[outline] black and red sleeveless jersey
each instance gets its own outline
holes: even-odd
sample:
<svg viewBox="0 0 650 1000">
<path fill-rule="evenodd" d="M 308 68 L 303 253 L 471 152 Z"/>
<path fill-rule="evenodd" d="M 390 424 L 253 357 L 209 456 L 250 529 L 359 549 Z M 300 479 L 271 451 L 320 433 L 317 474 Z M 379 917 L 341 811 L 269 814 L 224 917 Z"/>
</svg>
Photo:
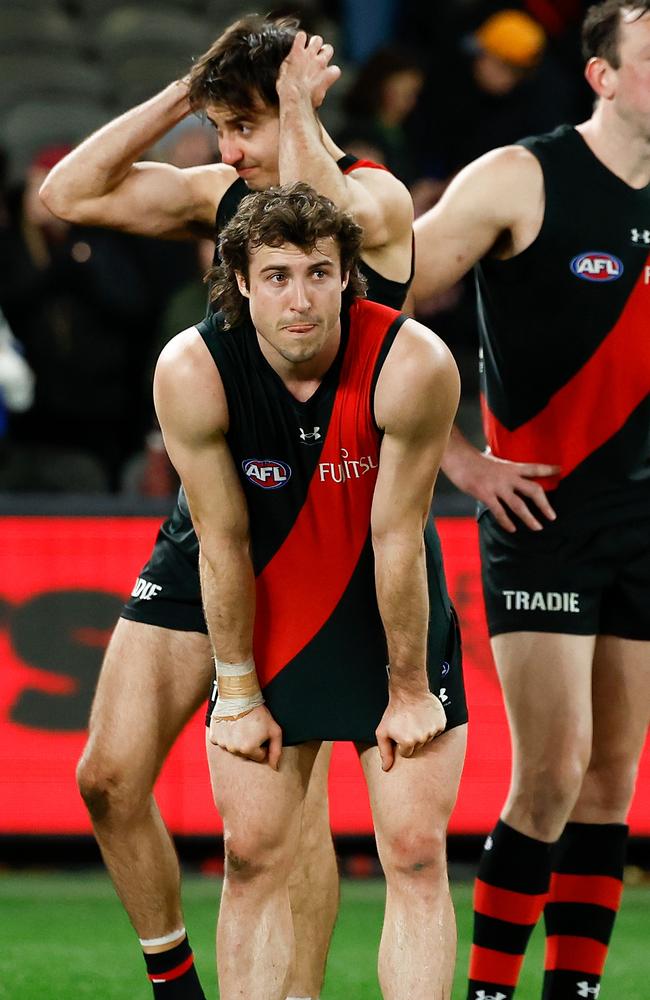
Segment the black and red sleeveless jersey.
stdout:
<svg viewBox="0 0 650 1000">
<path fill-rule="evenodd" d="M 650 186 L 635 190 L 607 169 L 573 127 L 563 126 L 553 132 L 521 142 L 539 159 L 544 175 L 545 211 L 540 233 L 529 247 L 510 260 L 484 259 L 476 269 L 483 370 L 483 408 L 485 435 L 494 455 L 502 458 L 559 465 L 560 475 L 541 483 L 552 491 L 551 503 L 563 514 L 610 508 L 622 512 L 647 508 L 650 496 Z"/>
<path fill-rule="evenodd" d="M 251 322 L 224 332 L 218 316 L 206 319 L 198 328 L 220 372 L 230 415 L 227 440 L 248 504 L 257 601 L 254 640 L 255 665 L 270 710 L 283 729 L 286 743 L 323 738 L 374 742 L 374 733 L 387 704 L 386 640 L 377 604 L 370 526 L 371 506 L 378 470 L 381 433 L 374 420 L 374 389 L 384 360 L 405 317 L 392 309 L 359 299 L 342 316 L 342 338 L 337 357 L 310 400 L 301 403 L 292 395 L 262 354 Z M 437 691 L 451 613 L 435 545 L 426 533 L 430 583 L 432 688 Z"/>
<path fill-rule="evenodd" d="M 198 544 L 191 520 L 185 494 L 181 487 L 172 515 L 161 526 L 162 534 L 195 563 L 198 558 Z M 407 282 L 398 282 L 384 277 L 361 260 L 360 268 L 368 283 L 367 298 L 398 310 L 402 307 L 412 280 L 414 265 L 412 255 L 410 276 Z M 242 178 L 238 178 L 225 192 L 220 202 L 216 216 L 215 229 L 217 235 L 234 216 L 243 198 L 252 192 Z M 362 160 L 346 155 L 336 162 L 340 170 L 345 174 L 362 167 L 380 169 L 387 169 L 368 160 Z M 218 309 L 218 302 L 211 305 L 214 310 Z M 215 249 L 215 262 L 219 261 Z"/>
</svg>

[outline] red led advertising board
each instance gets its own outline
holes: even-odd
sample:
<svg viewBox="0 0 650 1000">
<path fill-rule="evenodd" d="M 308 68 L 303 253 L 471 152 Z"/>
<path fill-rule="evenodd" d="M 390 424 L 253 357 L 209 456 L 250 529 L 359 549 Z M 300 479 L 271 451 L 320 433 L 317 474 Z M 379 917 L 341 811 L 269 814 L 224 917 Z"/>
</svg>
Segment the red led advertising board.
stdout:
<svg viewBox="0 0 650 1000">
<path fill-rule="evenodd" d="M 120 608 L 150 550 L 159 519 L 136 517 L 1 517 L 0 526 L 0 834 L 80 834 L 91 830 L 74 782 L 75 765 L 84 744 L 86 722 L 103 653 Z M 509 742 L 503 708 L 486 632 L 480 586 L 476 526 L 470 518 L 442 518 L 438 521 L 443 544 L 449 589 L 460 615 L 463 632 L 465 677 L 471 715 L 468 754 L 458 802 L 450 827 L 453 833 L 483 833 L 492 827 L 508 788 Z M 205 760 L 202 713 L 198 713 L 179 739 L 157 784 L 157 798 L 169 827 L 177 834 L 212 834 L 222 829 L 212 803 Z M 331 806 L 333 830 L 339 834 L 371 833 L 370 811 L 358 761 L 350 745 L 336 746 L 331 775 Z M 650 752 L 646 746 L 630 821 L 633 835 L 650 835 Z"/>
</svg>

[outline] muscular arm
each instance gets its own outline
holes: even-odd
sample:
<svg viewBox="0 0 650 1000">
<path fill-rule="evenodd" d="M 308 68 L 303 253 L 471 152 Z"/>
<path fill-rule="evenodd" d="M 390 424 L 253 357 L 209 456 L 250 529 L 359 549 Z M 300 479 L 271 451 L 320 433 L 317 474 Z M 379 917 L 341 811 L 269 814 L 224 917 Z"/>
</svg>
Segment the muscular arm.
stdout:
<svg viewBox="0 0 650 1000">
<path fill-rule="evenodd" d="M 354 172 L 354 176 L 342 174 L 335 161 L 343 154 L 324 131 L 315 113 L 327 90 L 339 77 L 338 67 L 328 65 L 333 51 L 331 46 L 322 44 L 321 36 L 313 36 L 306 46 L 306 34 L 299 31 L 290 52 L 281 67 L 277 83 L 280 111 L 279 169 L 281 182 L 305 181 L 351 215 L 364 230 L 364 250 L 374 250 L 399 241 L 408 252 L 410 246 L 413 211 L 410 196 L 402 183 L 386 171 L 364 168 Z"/>
<path fill-rule="evenodd" d="M 534 239 L 541 224 L 544 205 L 543 179 L 537 159 L 523 147 L 511 146 L 490 152 L 469 165 L 455 177 L 438 203 L 415 221 L 416 269 L 412 288 L 415 304 L 422 299 L 446 291 L 458 281 L 483 257 L 491 251 L 504 258 L 520 252 Z"/>
<path fill-rule="evenodd" d="M 262 703 L 253 663 L 253 631 L 255 611 L 255 583 L 249 545 L 249 526 L 247 506 L 225 438 L 228 425 L 227 405 L 220 377 L 197 330 L 193 328 L 177 336 L 164 348 L 155 371 L 154 402 L 169 456 L 181 477 L 200 544 L 201 587 L 208 630 L 218 663 L 219 699 L 210 727 L 210 741 L 231 752 L 261 762 L 267 759 L 274 768 L 278 765 L 281 749 L 281 731 Z M 237 702 L 237 688 L 257 707 L 231 713 L 218 711 L 224 685 L 230 681 Z M 263 744 L 270 740 L 268 752 Z"/>
<path fill-rule="evenodd" d="M 520 252 L 532 242 L 540 228 L 544 209 L 543 179 L 538 160 L 523 147 L 512 146 L 491 152 L 469 165 L 454 179 L 438 204 L 415 221 L 416 268 L 412 291 L 414 303 L 447 290 L 491 250 L 499 257 L 508 257 Z M 515 513 L 529 529 L 539 531 L 543 525 L 533 513 L 523 497 L 531 501 L 545 518 L 553 521 L 555 514 L 541 486 L 533 478 L 555 475 L 559 470 L 556 466 L 504 461 L 479 451 L 454 427 L 441 467 L 456 486 L 486 504 L 500 525 L 507 531 L 516 531 L 509 512 Z"/>
<path fill-rule="evenodd" d="M 225 438 L 228 422 L 227 404 L 219 375 L 198 332 L 193 328 L 172 339 L 161 354 L 154 378 L 154 401 L 169 456 L 182 479 L 200 546 L 204 607 L 213 647 L 218 658 L 227 662 L 243 662 L 252 656 L 252 641 L 255 607 L 254 577 L 249 550 L 248 514 L 245 500 Z"/>
<path fill-rule="evenodd" d="M 222 164 L 181 169 L 162 163 L 136 162 L 140 156 L 190 112 L 186 84 L 177 80 L 154 97 L 113 120 L 86 139 L 58 164 L 47 177 L 40 191 L 42 200 L 55 215 L 74 223 L 104 226 L 144 235 L 173 238 L 209 235 L 213 232 L 216 209 L 223 193 L 236 179 L 236 171 Z"/>
<path fill-rule="evenodd" d="M 390 668 L 390 701 L 386 716 L 412 715 L 425 717 L 424 730 L 385 727 L 386 715 L 377 733 L 383 760 L 390 759 L 389 741 L 397 742 L 405 757 L 445 728 L 444 713 L 437 698 L 429 692 L 426 665 L 428 618 L 428 593 L 423 533 L 431 502 L 434 484 L 459 400 L 459 376 L 449 351 L 436 336 L 419 324 L 408 320 L 399 332 L 378 381 L 375 400 L 376 419 L 384 431 L 372 511 L 372 529 L 378 603 L 387 639 Z"/>
</svg>

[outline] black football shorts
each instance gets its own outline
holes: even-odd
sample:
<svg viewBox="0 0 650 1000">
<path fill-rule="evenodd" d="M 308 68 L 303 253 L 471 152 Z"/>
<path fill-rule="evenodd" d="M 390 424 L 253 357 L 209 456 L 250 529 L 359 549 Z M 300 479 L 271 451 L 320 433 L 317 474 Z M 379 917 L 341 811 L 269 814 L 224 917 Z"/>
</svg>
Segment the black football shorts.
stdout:
<svg viewBox="0 0 650 1000">
<path fill-rule="evenodd" d="M 608 525 L 606 517 L 558 520 L 535 533 L 520 525 L 513 535 L 500 528 L 488 510 L 478 520 L 484 597 L 490 634 L 525 631 L 583 635 L 607 635 L 638 640 L 650 640 L 650 514 Z"/>
</svg>

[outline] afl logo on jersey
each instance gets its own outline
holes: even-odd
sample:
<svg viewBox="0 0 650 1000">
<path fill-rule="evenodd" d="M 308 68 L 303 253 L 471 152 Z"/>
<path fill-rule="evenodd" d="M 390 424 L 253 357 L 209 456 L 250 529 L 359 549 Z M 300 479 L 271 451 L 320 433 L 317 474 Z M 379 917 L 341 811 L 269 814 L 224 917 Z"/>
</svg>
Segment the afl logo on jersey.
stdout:
<svg viewBox="0 0 650 1000">
<path fill-rule="evenodd" d="M 291 476 L 291 468 L 284 462 L 268 459 L 247 459 L 242 462 L 243 471 L 250 482 L 264 489 L 277 489 L 287 484 Z"/>
<path fill-rule="evenodd" d="M 582 279 L 592 282 L 608 282 L 618 279 L 623 273 L 624 267 L 622 261 L 615 256 L 606 252 L 591 251 L 580 254 L 572 259 L 570 265 L 573 274 Z"/>
</svg>

